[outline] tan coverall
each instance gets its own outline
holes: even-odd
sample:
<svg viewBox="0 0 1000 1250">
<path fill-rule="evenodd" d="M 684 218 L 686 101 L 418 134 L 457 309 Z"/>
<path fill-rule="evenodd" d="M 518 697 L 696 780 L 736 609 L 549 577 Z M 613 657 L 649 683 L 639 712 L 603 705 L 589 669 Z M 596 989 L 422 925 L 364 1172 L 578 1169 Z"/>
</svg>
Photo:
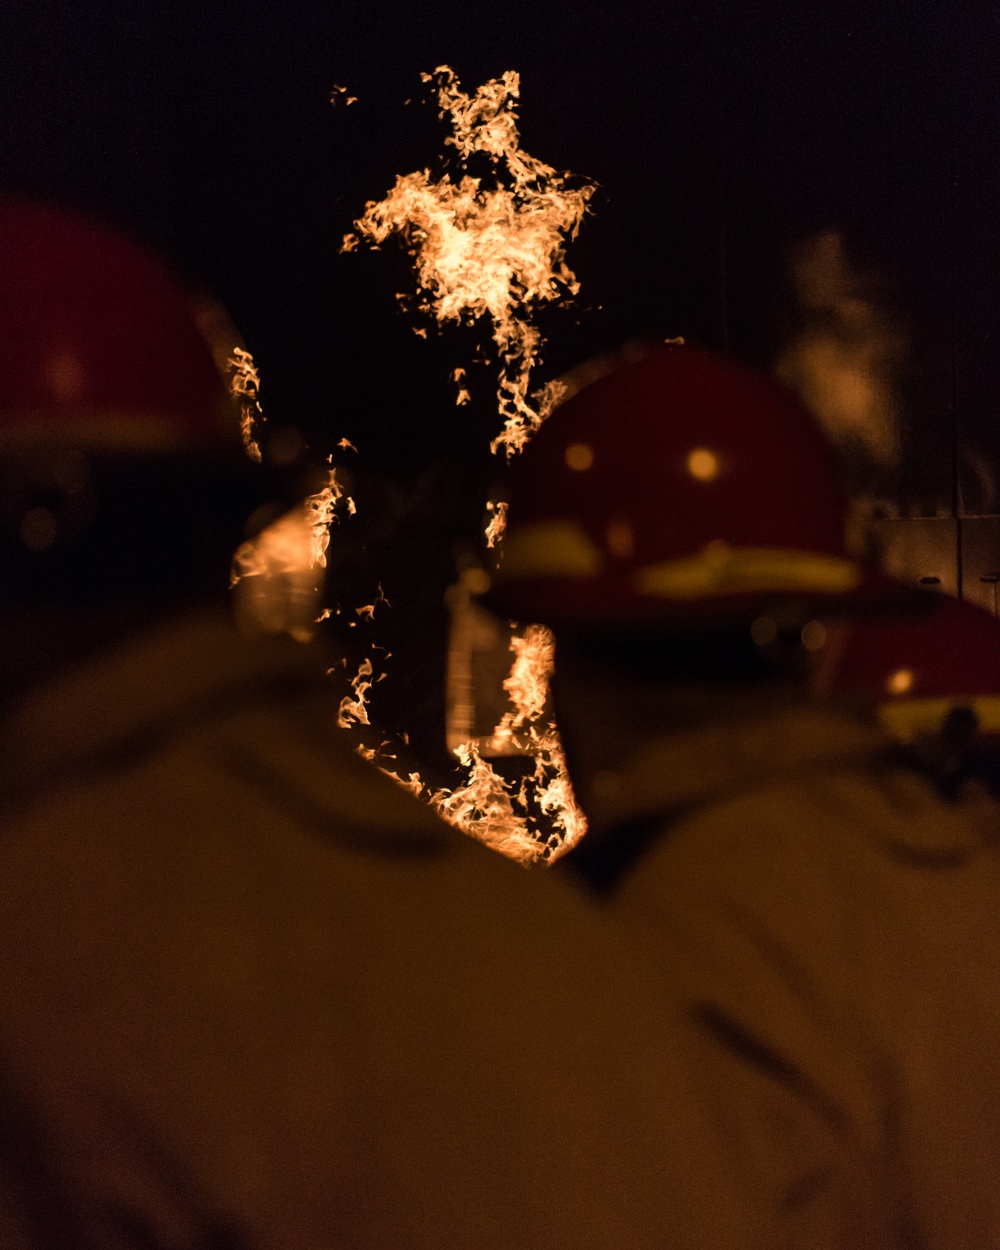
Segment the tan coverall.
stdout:
<svg viewBox="0 0 1000 1250">
<path fill-rule="evenodd" d="M 673 1055 L 674 1034 L 631 957 L 581 891 L 549 874 L 525 872 L 439 823 L 427 809 L 350 752 L 335 726 L 336 698 L 308 648 L 242 643 L 221 619 L 207 613 L 176 622 L 41 689 L 3 728 L 0 820 L 0 1244 L 10 1248 L 85 1247 L 448 1250 L 554 1250 L 732 1246 L 730 1207 L 713 1175 L 712 1142 Z"/>
<path fill-rule="evenodd" d="M 603 882 L 629 948 L 642 953 L 663 997 L 685 1018 L 692 1088 L 711 1118 L 737 1217 L 734 1245 L 849 1250 L 876 1247 L 964 1250 L 1000 1247 L 1000 860 L 994 847 L 958 809 L 946 807 L 926 783 L 888 763 L 887 743 L 875 728 L 838 709 L 798 703 L 768 715 L 735 717 L 724 697 L 706 703 L 700 727 L 668 734 L 633 756 L 589 813 L 597 835 L 582 846 L 580 866 Z M 607 834 L 618 855 L 587 860 Z"/>
</svg>

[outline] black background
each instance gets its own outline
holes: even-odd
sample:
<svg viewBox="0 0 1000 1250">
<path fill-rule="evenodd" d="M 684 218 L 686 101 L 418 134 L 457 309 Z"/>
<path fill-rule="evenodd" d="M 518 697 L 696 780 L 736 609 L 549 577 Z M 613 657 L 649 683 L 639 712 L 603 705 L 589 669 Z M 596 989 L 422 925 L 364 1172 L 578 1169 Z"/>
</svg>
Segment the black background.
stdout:
<svg viewBox="0 0 1000 1250">
<path fill-rule="evenodd" d="M 395 176 L 436 160 L 443 133 L 418 72 L 450 63 L 469 89 L 511 67 L 521 72 L 523 145 L 549 163 L 596 180 L 602 189 L 571 257 L 584 284 L 580 308 L 548 317 L 550 372 L 634 334 L 680 334 L 769 363 L 786 327 L 787 250 L 794 241 L 824 227 L 842 231 L 854 264 L 880 274 L 885 298 L 904 311 L 919 379 L 908 418 L 906 467 L 895 491 L 904 509 L 934 515 L 953 508 L 954 485 L 940 453 L 958 436 L 990 445 L 996 392 L 998 168 L 997 10 L 946 5 L 567 4 L 365 5 L 329 1 L 134 5 L 103 0 L 9 2 L 3 7 L 3 183 L 95 209 L 148 237 L 224 301 L 261 365 L 271 412 L 356 441 L 366 455 L 405 473 L 458 446 L 478 449 L 496 423 L 486 394 L 471 413 L 452 413 L 448 368 L 467 361 L 469 343 L 459 336 L 429 348 L 414 337 L 392 298 L 410 277 L 402 257 L 339 256 L 339 241 L 367 199 L 381 197 Z M 360 99 L 348 109 L 330 107 L 330 88 L 339 83 Z"/>
</svg>

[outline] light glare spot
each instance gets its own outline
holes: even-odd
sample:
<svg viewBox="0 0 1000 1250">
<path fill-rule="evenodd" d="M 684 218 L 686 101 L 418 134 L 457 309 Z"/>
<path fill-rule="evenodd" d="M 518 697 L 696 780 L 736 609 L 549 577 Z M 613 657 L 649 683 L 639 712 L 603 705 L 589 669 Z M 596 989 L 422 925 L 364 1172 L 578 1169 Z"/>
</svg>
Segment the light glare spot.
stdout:
<svg viewBox="0 0 1000 1250">
<path fill-rule="evenodd" d="M 719 569 L 728 564 L 732 557 L 732 548 L 723 540 L 711 540 L 704 548 L 702 554 L 707 565 L 714 569 Z"/>
<path fill-rule="evenodd" d="M 25 546 L 32 552 L 39 553 L 51 548 L 56 540 L 58 529 L 55 516 L 47 508 L 35 507 L 26 511 L 21 518 L 19 525 L 19 534 Z"/>
<path fill-rule="evenodd" d="M 463 571 L 462 580 L 467 590 L 474 595 L 484 594 L 489 588 L 491 583 L 489 575 L 485 570 L 477 567 L 470 567 Z"/>
<path fill-rule="evenodd" d="M 912 687 L 914 683 L 914 675 L 911 669 L 900 669 L 895 672 L 887 679 L 886 686 L 890 694 L 899 695 L 907 693 Z"/>
<path fill-rule="evenodd" d="M 574 443 L 567 447 L 565 453 L 565 461 L 570 469 L 581 472 L 589 470 L 593 463 L 593 450 L 589 445 L 582 443 Z"/>
<path fill-rule="evenodd" d="M 632 526 L 625 520 L 616 520 L 609 523 L 606 532 L 606 545 L 610 553 L 621 559 L 627 559 L 632 555 L 634 548 L 634 532 Z"/>
<path fill-rule="evenodd" d="M 70 348 L 55 353 L 47 359 L 44 366 L 46 383 L 50 392 L 57 401 L 67 404 L 78 402 L 84 392 L 87 380 L 83 362 Z"/>
<path fill-rule="evenodd" d="M 764 615 L 755 619 L 751 626 L 751 638 L 757 646 L 768 646 L 776 640 L 778 632 L 776 622 L 771 618 Z"/>
<path fill-rule="evenodd" d="M 719 474 L 719 461 L 715 453 L 705 448 L 695 448 L 689 454 L 687 460 L 687 468 L 691 476 L 700 481 L 708 482 L 714 480 Z"/>
<path fill-rule="evenodd" d="M 825 645 L 827 637 L 827 630 L 820 621 L 814 620 L 806 623 L 801 632 L 801 641 L 806 650 L 813 652 L 819 651 Z"/>
</svg>

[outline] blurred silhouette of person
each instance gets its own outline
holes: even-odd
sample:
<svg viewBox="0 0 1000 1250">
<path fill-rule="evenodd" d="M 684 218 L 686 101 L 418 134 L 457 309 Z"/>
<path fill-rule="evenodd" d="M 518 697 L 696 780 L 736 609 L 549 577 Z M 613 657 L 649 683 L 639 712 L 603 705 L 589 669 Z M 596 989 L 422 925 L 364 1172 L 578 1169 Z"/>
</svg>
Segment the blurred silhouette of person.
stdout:
<svg viewBox="0 0 1000 1250">
<path fill-rule="evenodd" d="M 513 467 L 505 551 L 491 595 L 494 608 L 518 620 L 545 623 L 556 633 L 555 705 L 573 785 L 591 826 L 587 837 L 556 872 L 580 872 L 651 967 L 661 998 L 679 1009 L 690 1048 L 690 1084 L 716 1134 L 725 1178 L 720 1187 L 736 1210 L 733 1246 L 966 1248 L 1000 1243 L 1000 1038 L 995 1027 L 1000 961 L 994 936 L 1000 865 L 975 826 L 910 768 L 903 768 L 871 712 L 821 700 L 808 691 L 807 660 L 826 646 L 834 617 L 905 608 L 904 592 L 858 562 L 845 536 L 846 508 L 832 453 L 806 411 L 779 385 L 732 362 L 680 346 L 661 346 L 593 363 L 568 383 L 564 399 Z"/>
<path fill-rule="evenodd" d="M 899 758 L 931 780 L 947 800 L 971 803 L 988 825 L 998 828 L 995 800 L 1000 798 L 1000 621 L 973 603 L 935 594 L 930 601 L 934 609 L 913 619 L 878 618 L 849 624 L 818 654 L 812 678 L 814 689 L 823 696 L 862 702 L 874 707 L 880 721 L 899 745 Z"/>
<path fill-rule="evenodd" d="M 663 1074 L 671 1031 L 639 968 L 610 941 L 602 917 L 566 882 L 525 872 L 458 834 L 342 743 L 323 647 L 292 641 L 284 607 L 271 614 L 251 584 L 249 617 L 279 632 L 243 637 L 232 627 L 224 587 L 244 518 L 264 494 L 175 277 L 140 245 L 64 211 L 8 199 L 0 203 L 0 478 L 2 485 L 4 707 L 0 743 L 0 1241 L 19 1250 L 62 1248 L 403 1247 L 439 1250 L 732 1245 L 724 1216 L 713 1216 L 713 1238 L 695 1204 L 726 1210 L 713 1184 L 712 1144 L 682 1083 Z M 281 521 L 267 546 L 241 548 L 240 571 L 252 582 L 288 552 Z"/>
</svg>

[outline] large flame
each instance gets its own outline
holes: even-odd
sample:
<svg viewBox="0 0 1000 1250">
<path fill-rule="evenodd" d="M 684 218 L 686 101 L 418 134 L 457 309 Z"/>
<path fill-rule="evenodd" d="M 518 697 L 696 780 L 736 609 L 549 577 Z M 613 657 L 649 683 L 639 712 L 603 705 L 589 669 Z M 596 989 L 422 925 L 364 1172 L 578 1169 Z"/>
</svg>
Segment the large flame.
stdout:
<svg viewBox="0 0 1000 1250">
<path fill-rule="evenodd" d="M 414 259 L 418 287 L 417 308 L 441 324 L 489 318 L 501 365 L 497 396 L 502 429 L 490 447 L 509 456 L 521 450 L 561 398 L 561 385 L 553 381 L 531 395 L 530 374 L 539 361 L 543 337 L 532 319 L 540 305 L 575 297 L 580 285 L 566 261 L 565 246 L 577 234 L 595 185 L 577 183 L 521 149 L 518 125 L 519 75 L 511 70 L 470 94 L 463 91 L 453 71 L 444 65 L 422 79 L 436 84 L 441 117 L 450 116 L 452 132 L 445 142 L 456 149 L 462 173 L 457 180 L 425 170 L 401 176 L 383 200 L 369 203 L 342 246 L 351 251 L 363 241 L 377 247 L 394 235 L 402 239 Z M 453 789 L 429 789 L 415 772 L 404 778 L 385 766 L 387 757 L 365 746 L 358 749 L 403 786 L 429 800 L 445 820 L 511 858 L 527 863 L 558 858 L 584 835 L 587 825 L 573 794 L 557 729 L 547 708 L 555 639 L 545 626 L 531 625 L 511 642 L 514 659 L 504 686 L 511 705 L 494 729 L 490 746 L 499 751 L 512 742 L 535 761 L 533 771 L 516 783 L 506 781 L 472 740 L 454 748 L 466 779 Z M 351 683 L 355 693 L 341 702 L 341 724 L 368 723 L 365 705 L 372 669 L 368 663 Z M 486 541 L 499 554 L 506 522 L 506 503 L 490 503 Z M 493 163 L 495 187 L 467 172 L 467 162 L 478 153 Z M 470 400 L 464 369 L 453 371 L 460 406 Z"/>
<path fill-rule="evenodd" d="M 419 291 L 418 307 L 441 323 L 489 317 L 501 364 L 497 397 L 504 427 L 491 449 L 520 450 L 545 416 L 529 399 L 530 374 L 539 359 L 542 337 L 532 318 L 535 307 L 577 295 L 580 285 L 565 259 L 566 241 L 576 236 L 595 185 L 571 185 L 570 178 L 521 149 L 518 125 L 519 74 L 509 71 L 470 94 L 463 91 L 453 71 L 444 65 L 422 79 L 436 84 L 441 117 L 450 116 L 453 134 L 444 141 L 456 149 L 462 167 L 475 154 L 482 153 L 495 165 L 497 187 L 485 187 L 482 178 L 465 173 L 455 182 L 447 172 L 436 178 L 427 169 L 400 176 L 383 201 L 371 202 L 344 241 L 344 250 L 352 250 L 362 239 L 377 247 L 394 234 L 402 238 L 414 258 Z"/>
<path fill-rule="evenodd" d="M 495 728 L 491 746 L 499 751 L 516 736 L 524 739 L 522 753 L 534 757 L 534 770 L 517 784 L 509 783 L 482 754 L 475 740 L 459 745 L 454 751 L 465 773 L 465 781 L 453 789 L 419 790 L 446 821 L 503 854 L 526 864 L 554 859 L 574 845 L 585 830 L 585 820 L 576 805 L 566 777 L 564 760 L 555 727 L 546 717 L 549 679 L 553 668 L 554 640 L 549 630 L 536 624 L 510 641 L 515 657 L 511 672 L 504 685 L 512 705 Z M 412 773 L 406 783 L 411 790 L 418 776 Z"/>
<path fill-rule="evenodd" d="M 488 823 L 489 842 L 513 858 L 554 860 L 574 846 L 586 831 L 586 820 L 575 799 L 566 769 L 565 758 L 558 731 L 548 712 L 549 688 L 554 665 L 555 641 L 550 629 L 534 623 L 510 640 L 515 659 L 504 685 L 512 706 L 494 729 L 494 745 L 499 749 L 519 733 L 527 736 L 527 751 L 535 758 L 535 772 L 522 783 L 519 795 L 521 805 L 529 811 L 533 803 L 551 826 L 531 834 L 512 807 L 506 828 L 499 827 L 495 817 Z M 478 759 L 472 744 L 459 749 L 482 765 L 481 782 L 490 790 L 496 776 L 489 764 Z M 476 821 L 466 821 L 467 831 L 482 837 Z M 537 827 L 537 817 L 528 820 Z"/>
</svg>

